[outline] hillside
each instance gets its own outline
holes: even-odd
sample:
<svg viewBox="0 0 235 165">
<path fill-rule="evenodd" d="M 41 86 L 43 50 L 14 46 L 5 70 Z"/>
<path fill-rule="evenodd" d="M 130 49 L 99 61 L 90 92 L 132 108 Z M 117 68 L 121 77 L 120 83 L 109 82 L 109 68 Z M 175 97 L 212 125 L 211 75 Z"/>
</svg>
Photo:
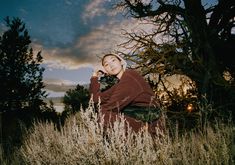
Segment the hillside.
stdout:
<svg viewBox="0 0 235 165">
<path fill-rule="evenodd" d="M 45 83 L 45 89 L 46 89 L 56 92 L 65 92 L 69 90 L 70 89 L 75 89 L 76 87 L 76 85 L 59 84 L 49 84 Z M 81 85 L 85 87 L 84 88 L 88 89 L 89 88 L 89 84 L 85 84 Z"/>
</svg>

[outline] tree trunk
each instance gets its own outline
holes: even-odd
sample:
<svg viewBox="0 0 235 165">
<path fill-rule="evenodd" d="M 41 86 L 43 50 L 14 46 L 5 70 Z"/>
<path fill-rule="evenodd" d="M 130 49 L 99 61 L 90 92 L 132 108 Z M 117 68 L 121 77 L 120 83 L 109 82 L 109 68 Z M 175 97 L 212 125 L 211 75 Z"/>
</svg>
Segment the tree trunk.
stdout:
<svg viewBox="0 0 235 165">
<path fill-rule="evenodd" d="M 192 38 L 192 53 L 193 61 L 199 63 L 198 68 L 200 78 L 196 77 L 195 77 L 197 84 L 199 92 L 201 95 L 208 94 L 211 92 L 212 78 L 214 78 L 217 72 L 216 71 L 216 62 L 215 60 L 212 46 L 210 42 L 210 33 L 207 25 L 205 12 L 203 6 L 201 5 L 201 1 L 195 0 L 185 0 L 185 7 L 186 11 L 185 20 L 188 26 L 190 34 Z"/>
</svg>

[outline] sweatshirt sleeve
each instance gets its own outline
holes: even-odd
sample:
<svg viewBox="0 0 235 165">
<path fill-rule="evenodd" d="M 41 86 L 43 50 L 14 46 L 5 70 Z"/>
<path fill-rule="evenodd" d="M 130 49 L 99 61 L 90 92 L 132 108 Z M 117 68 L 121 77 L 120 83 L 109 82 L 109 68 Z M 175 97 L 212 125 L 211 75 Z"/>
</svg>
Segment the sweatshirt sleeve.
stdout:
<svg viewBox="0 0 235 165">
<path fill-rule="evenodd" d="M 94 103 L 98 103 L 100 97 L 101 101 L 101 103 L 105 102 L 109 100 L 110 96 L 111 95 L 113 90 L 111 89 L 112 87 L 105 91 L 101 92 L 100 89 L 100 84 L 98 80 L 98 77 L 92 77 L 90 81 L 91 82 L 90 85 L 90 93 L 93 97 L 93 99 Z"/>
<path fill-rule="evenodd" d="M 100 89 L 100 85 L 98 81 L 98 77 L 91 77 L 90 82 L 90 86 L 89 91 L 92 96 L 93 96 L 93 100 L 96 104 L 98 101 L 99 96 L 101 93 L 99 89 Z"/>
<path fill-rule="evenodd" d="M 136 79 L 130 75 L 129 75 L 127 76 L 126 76 L 117 84 L 115 89 L 107 102 L 103 103 L 101 107 L 103 112 L 104 111 L 109 110 L 113 110 L 118 112 L 133 101 L 143 90 L 143 89 L 137 80 L 138 79 Z"/>
</svg>

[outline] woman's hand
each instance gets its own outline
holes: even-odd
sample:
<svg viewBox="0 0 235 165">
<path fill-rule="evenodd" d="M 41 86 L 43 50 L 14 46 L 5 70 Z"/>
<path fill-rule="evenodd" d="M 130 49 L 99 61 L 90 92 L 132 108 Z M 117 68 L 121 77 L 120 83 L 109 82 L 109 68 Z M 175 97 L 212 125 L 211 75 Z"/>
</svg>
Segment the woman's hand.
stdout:
<svg viewBox="0 0 235 165">
<path fill-rule="evenodd" d="M 92 77 L 99 77 L 105 73 L 101 70 L 95 70 L 92 75 Z"/>
<path fill-rule="evenodd" d="M 92 77 L 98 77 L 98 75 L 97 71 L 93 71 Z"/>
</svg>

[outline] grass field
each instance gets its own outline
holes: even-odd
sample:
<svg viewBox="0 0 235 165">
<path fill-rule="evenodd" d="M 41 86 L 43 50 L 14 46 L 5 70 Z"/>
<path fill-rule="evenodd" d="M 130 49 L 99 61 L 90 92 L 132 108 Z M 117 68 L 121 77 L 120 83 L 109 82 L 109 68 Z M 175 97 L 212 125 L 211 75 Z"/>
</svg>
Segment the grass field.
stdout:
<svg viewBox="0 0 235 165">
<path fill-rule="evenodd" d="M 163 133 L 157 129 L 157 136 L 153 137 L 144 129 L 138 133 L 132 132 L 131 128 L 125 129 L 125 124 L 124 119 L 115 122 L 114 125 L 105 131 L 102 122 L 98 122 L 98 117 L 90 106 L 86 111 L 82 111 L 67 119 L 65 125 L 59 130 L 55 127 L 53 123 L 35 123 L 33 129 L 29 130 L 23 144 L 13 156 L 9 159 L 4 159 L 3 164 L 17 164 L 20 162 L 23 164 L 95 164 L 147 164 L 145 165 L 156 164 L 172 165 L 179 164 L 189 165 L 208 164 L 214 165 L 229 164 L 234 164 L 234 126 L 230 123 L 223 123 L 219 121 L 212 125 L 208 124 L 203 127 L 201 131 L 192 131 L 184 134 L 180 134 L 176 126 L 172 128 L 167 127 L 167 132 Z M 173 136 L 170 132 L 175 129 Z"/>
</svg>

